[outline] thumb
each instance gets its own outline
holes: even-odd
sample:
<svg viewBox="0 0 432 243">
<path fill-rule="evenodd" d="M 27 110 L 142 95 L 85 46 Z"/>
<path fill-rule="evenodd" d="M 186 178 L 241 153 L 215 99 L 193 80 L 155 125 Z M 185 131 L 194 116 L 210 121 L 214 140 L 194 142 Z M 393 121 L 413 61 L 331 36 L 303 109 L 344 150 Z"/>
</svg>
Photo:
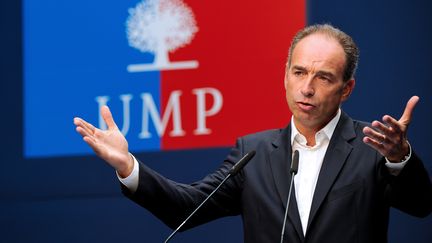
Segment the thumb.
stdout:
<svg viewBox="0 0 432 243">
<path fill-rule="evenodd" d="M 113 118 L 109 108 L 109 107 L 105 105 L 101 107 L 101 114 L 103 118 L 103 119 L 107 125 L 109 130 L 116 129 L 117 129 L 117 126 Z"/>
<path fill-rule="evenodd" d="M 415 96 L 411 97 L 409 101 L 408 101 L 403 114 L 399 120 L 402 124 L 407 125 L 410 123 L 413 111 L 415 107 L 419 100 L 419 98 L 418 96 Z"/>
</svg>

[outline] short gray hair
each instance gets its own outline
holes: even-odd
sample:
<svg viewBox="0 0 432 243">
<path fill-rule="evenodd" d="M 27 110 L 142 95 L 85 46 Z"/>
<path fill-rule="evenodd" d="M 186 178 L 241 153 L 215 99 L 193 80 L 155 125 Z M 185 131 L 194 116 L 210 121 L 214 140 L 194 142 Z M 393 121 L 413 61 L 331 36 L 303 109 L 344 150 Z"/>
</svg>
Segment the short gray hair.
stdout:
<svg viewBox="0 0 432 243">
<path fill-rule="evenodd" d="M 287 63 L 289 68 L 291 65 L 291 61 L 292 53 L 297 44 L 303 39 L 308 36 L 315 33 L 320 33 L 325 34 L 339 42 L 345 53 L 346 61 L 343 76 L 343 81 L 347 81 L 354 78 L 355 73 L 357 68 L 359 56 L 359 51 L 357 46 L 351 37 L 339 29 L 329 24 L 317 24 L 315 25 L 307 26 L 298 32 L 294 37 L 291 43 L 289 50 L 288 59 Z"/>
</svg>

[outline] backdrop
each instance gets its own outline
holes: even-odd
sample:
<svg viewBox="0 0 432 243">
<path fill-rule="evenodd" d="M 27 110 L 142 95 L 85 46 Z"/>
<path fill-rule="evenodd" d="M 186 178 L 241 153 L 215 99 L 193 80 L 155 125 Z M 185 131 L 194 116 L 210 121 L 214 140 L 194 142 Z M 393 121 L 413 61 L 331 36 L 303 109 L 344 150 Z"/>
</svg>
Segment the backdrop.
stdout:
<svg viewBox="0 0 432 243">
<path fill-rule="evenodd" d="M 164 47 L 157 46 L 153 36 L 135 40 L 133 33 L 147 30 L 133 27 L 134 16 L 151 18 L 152 4 L 140 5 L 138 0 L 109 3 L 98 1 L 26 1 L 1 1 L 0 6 L 0 40 L 1 120 L 0 221 L 1 242 L 114 242 L 123 241 L 161 242 L 171 232 L 160 221 L 122 196 L 113 170 L 89 152 L 73 129 L 72 118 L 77 114 L 102 127 L 97 114 L 100 104 L 109 104 L 129 140 L 135 155 L 165 176 L 183 182 L 193 182 L 214 170 L 225 157 L 235 137 L 262 129 L 285 126 L 290 116 L 283 95 L 283 67 L 290 40 L 294 32 L 306 24 L 331 23 L 353 36 L 361 52 L 355 92 L 342 108 L 355 119 L 371 121 L 387 113 L 399 118 L 409 97 L 417 94 L 422 98 L 415 111 L 409 134 L 411 144 L 432 173 L 432 153 L 427 143 L 432 134 L 429 128 L 431 100 L 429 77 L 432 34 L 431 4 L 428 0 L 406 1 L 339 0 L 277 1 L 267 4 L 257 1 L 219 1 L 214 3 L 198 1 L 170 1 L 184 23 L 179 28 L 188 35 L 173 35 L 175 40 Z M 239 216 L 218 220 L 177 235 L 174 242 L 242 242 L 242 226 Z M 390 242 L 431 242 L 432 216 L 419 220 L 392 209 L 389 231 Z M 234 106 L 249 107 L 240 114 Z M 156 115 L 168 114 L 166 119 L 158 120 Z M 167 60 L 162 54 L 171 51 Z M 236 116 L 231 120 L 226 120 L 227 116 Z"/>
</svg>

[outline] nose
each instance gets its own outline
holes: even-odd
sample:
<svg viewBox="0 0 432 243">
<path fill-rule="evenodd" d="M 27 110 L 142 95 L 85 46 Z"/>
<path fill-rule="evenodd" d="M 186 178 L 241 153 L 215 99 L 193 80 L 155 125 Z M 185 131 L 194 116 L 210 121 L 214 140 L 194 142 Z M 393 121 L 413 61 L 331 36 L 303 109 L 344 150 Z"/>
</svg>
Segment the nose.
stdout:
<svg viewBox="0 0 432 243">
<path fill-rule="evenodd" d="M 312 84 L 312 79 L 306 79 L 308 80 L 304 80 L 304 82 L 302 86 L 300 92 L 301 90 L 302 95 L 304 95 L 306 97 L 312 97 L 314 95 L 315 91 L 315 90 Z"/>
</svg>

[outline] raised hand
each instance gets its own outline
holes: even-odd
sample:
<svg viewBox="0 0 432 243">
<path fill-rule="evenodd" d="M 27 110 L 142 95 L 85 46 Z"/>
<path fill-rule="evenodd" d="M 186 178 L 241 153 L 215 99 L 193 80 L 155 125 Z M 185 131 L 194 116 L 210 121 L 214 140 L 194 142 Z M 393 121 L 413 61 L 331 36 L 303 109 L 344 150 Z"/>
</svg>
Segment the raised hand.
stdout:
<svg viewBox="0 0 432 243">
<path fill-rule="evenodd" d="M 84 141 L 90 146 L 97 155 L 111 165 L 118 173 L 122 177 L 127 177 L 132 172 L 133 166 L 133 160 L 129 154 L 127 141 L 114 122 L 111 112 L 107 106 L 103 106 L 101 109 L 101 114 L 108 127 L 107 131 L 101 130 L 93 126 L 93 125 L 78 117 L 74 118 L 74 123 L 76 126 L 76 131 L 82 136 Z"/>
<path fill-rule="evenodd" d="M 373 129 L 369 127 L 364 127 L 363 132 L 366 136 L 363 138 L 363 142 L 367 144 L 379 152 L 391 162 L 400 162 L 409 152 L 409 146 L 407 140 L 407 130 L 411 120 L 413 111 L 419 100 L 419 96 L 414 96 L 408 101 L 402 116 L 399 120 L 397 120 L 388 115 L 384 115 L 382 119 L 384 123 L 377 121 L 373 121 L 372 124 Z"/>
</svg>

